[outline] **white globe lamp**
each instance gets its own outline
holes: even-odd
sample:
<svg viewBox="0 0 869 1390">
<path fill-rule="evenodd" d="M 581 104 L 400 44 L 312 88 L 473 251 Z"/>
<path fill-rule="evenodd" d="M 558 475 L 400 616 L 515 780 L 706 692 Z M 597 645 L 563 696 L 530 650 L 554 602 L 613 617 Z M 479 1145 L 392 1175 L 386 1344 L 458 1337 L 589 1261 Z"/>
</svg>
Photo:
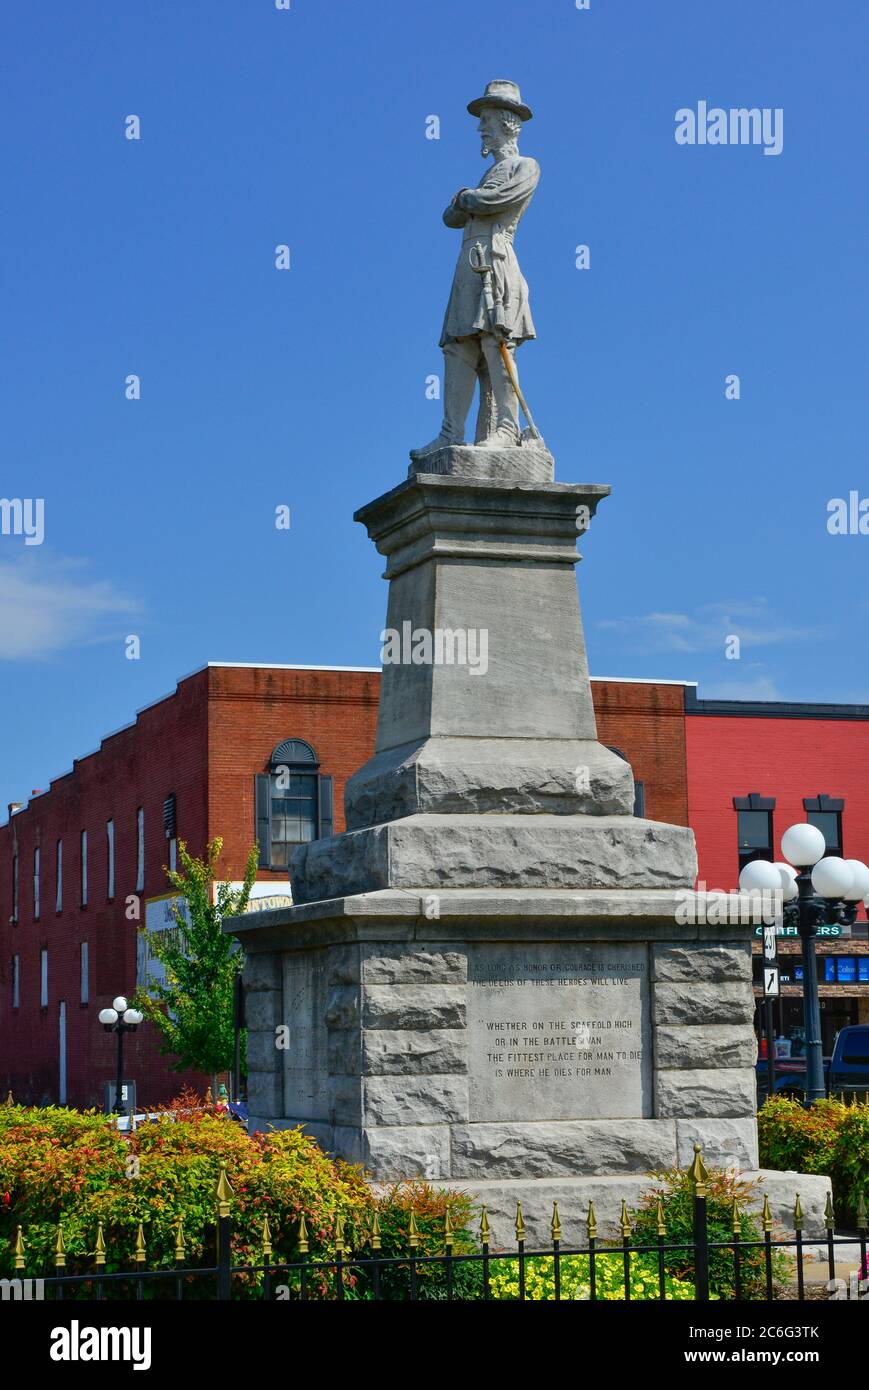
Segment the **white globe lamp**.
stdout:
<svg viewBox="0 0 869 1390">
<path fill-rule="evenodd" d="M 793 825 L 782 836 L 782 854 L 793 865 L 802 868 L 815 864 L 823 857 L 826 849 L 826 842 L 822 833 L 818 828 L 806 822 Z"/>
<path fill-rule="evenodd" d="M 818 895 L 828 899 L 838 899 L 846 897 L 853 884 L 854 878 L 854 871 L 846 861 L 836 856 L 829 856 L 818 861 L 812 871 L 812 885 Z"/>
<path fill-rule="evenodd" d="M 843 861 L 850 866 L 854 875 L 851 887 L 844 895 L 847 901 L 857 902 L 869 896 L 869 868 L 861 861 L 853 859 Z"/>
<path fill-rule="evenodd" d="M 794 900 L 798 896 L 797 877 L 797 870 L 791 865 L 777 860 L 773 865 L 780 875 L 784 903 Z"/>
<path fill-rule="evenodd" d="M 777 867 L 773 864 L 764 860 L 754 860 L 747 864 L 739 874 L 739 886 L 742 891 L 755 892 L 762 891 L 773 892 L 782 890 L 782 878 Z"/>
</svg>

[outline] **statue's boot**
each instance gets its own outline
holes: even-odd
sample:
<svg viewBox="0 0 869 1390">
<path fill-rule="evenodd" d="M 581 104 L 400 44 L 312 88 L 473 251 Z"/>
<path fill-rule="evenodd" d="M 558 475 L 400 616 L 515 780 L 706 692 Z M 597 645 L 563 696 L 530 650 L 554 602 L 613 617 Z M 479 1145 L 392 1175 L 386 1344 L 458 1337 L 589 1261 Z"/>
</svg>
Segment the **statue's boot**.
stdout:
<svg viewBox="0 0 869 1390">
<path fill-rule="evenodd" d="M 411 458 L 420 458 L 444 447 L 463 444 L 465 425 L 476 383 L 476 370 L 479 353 L 479 347 L 476 338 L 448 343 L 444 348 L 444 417 L 439 435 L 427 445 L 411 451 Z"/>
</svg>

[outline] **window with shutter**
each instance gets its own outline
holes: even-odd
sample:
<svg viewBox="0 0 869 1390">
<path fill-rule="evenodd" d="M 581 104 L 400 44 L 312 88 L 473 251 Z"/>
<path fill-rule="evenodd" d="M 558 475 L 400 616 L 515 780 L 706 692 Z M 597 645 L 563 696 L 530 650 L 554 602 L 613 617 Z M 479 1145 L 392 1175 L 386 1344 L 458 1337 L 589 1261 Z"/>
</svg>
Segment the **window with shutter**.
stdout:
<svg viewBox="0 0 869 1390">
<path fill-rule="evenodd" d="M 137 813 L 137 859 L 136 892 L 142 892 L 144 888 L 144 808 L 138 808 Z"/>
<path fill-rule="evenodd" d="M 268 773 L 255 775 L 256 828 L 260 867 L 276 870 L 288 869 L 293 851 L 299 845 L 333 832 L 333 778 L 320 775 L 318 758 L 312 747 L 303 740 L 292 738 L 284 740 L 272 753 Z"/>
<path fill-rule="evenodd" d="M 115 894 L 115 863 L 114 840 L 114 829 L 113 820 L 108 820 L 106 824 L 107 873 L 107 899 L 112 900 Z"/>
</svg>

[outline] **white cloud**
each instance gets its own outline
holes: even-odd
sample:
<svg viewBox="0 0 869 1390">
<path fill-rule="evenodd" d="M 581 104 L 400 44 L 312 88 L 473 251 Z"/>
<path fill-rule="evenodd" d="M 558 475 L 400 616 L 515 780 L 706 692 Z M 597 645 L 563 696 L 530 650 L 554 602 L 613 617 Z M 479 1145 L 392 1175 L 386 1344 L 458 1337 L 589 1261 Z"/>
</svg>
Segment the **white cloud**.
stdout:
<svg viewBox="0 0 869 1390">
<path fill-rule="evenodd" d="M 72 647 L 121 638 L 127 634 L 123 619 L 130 619 L 141 610 L 138 602 L 119 591 L 108 581 L 88 579 L 83 563 L 51 559 L 43 552 L 13 561 L 0 561 L 0 661 L 23 661 L 41 659 Z"/>
<path fill-rule="evenodd" d="M 696 653 L 723 650 L 726 637 L 737 635 L 744 648 L 786 644 L 818 636 L 813 630 L 788 625 L 777 620 L 764 599 L 721 601 L 701 606 L 692 613 L 656 612 L 599 621 L 597 626 L 601 629 L 623 634 L 634 650 L 641 651 Z"/>
<path fill-rule="evenodd" d="M 780 701 L 785 699 L 774 680 L 766 676 L 758 676 L 754 678 L 703 681 L 699 695 L 705 699 L 741 700 L 760 701 Z"/>
</svg>

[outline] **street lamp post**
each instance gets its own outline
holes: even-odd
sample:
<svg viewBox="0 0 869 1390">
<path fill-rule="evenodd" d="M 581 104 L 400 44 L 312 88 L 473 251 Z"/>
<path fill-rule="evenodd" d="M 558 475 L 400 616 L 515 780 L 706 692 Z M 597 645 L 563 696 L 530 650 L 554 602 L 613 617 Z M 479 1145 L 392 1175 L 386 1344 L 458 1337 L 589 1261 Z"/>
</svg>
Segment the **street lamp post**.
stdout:
<svg viewBox="0 0 869 1390">
<path fill-rule="evenodd" d="M 782 918 L 785 925 L 797 927 L 803 947 L 803 1004 L 806 1057 L 805 1104 L 809 1106 L 826 1096 L 820 1021 L 820 1003 L 817 974 L 816 939 L 821 924 L 850 925 L 855 921 L 860 901 L 869 897 L 869 868 L 861 861 L 825 856 L 826 842 L 820 830 L 808 823 L 799 823 L 790 827 L 782 836 L 782 852 L 788 862 L 763 867 L 778 871 L 782 893 Z M 763 885 L 741 881 L 741 886 L 749 889 Z M 749 864 L 742 873 L 748 878 L 748 870 L 757 867 Z"/>
<path fill-rule="evenodd" d="M 113 1000 L 112 1007 L 104 1009 L 99 1013 L 99 1019 L 106 1032 L 114 1032 L 117 1036 L 117 1071 L 116 1096 L 113 1112 L 120 1115 L 124 1109 L 121 1098 L 123 1081 L 123 1057 L 124 1037 L 126 1033 L 135 1031 L 137 1027 L 143 1020 L 143 1014 L 137 1010 L 129 1008 L 125 997 L 119 996 Z"/>
</svg>

